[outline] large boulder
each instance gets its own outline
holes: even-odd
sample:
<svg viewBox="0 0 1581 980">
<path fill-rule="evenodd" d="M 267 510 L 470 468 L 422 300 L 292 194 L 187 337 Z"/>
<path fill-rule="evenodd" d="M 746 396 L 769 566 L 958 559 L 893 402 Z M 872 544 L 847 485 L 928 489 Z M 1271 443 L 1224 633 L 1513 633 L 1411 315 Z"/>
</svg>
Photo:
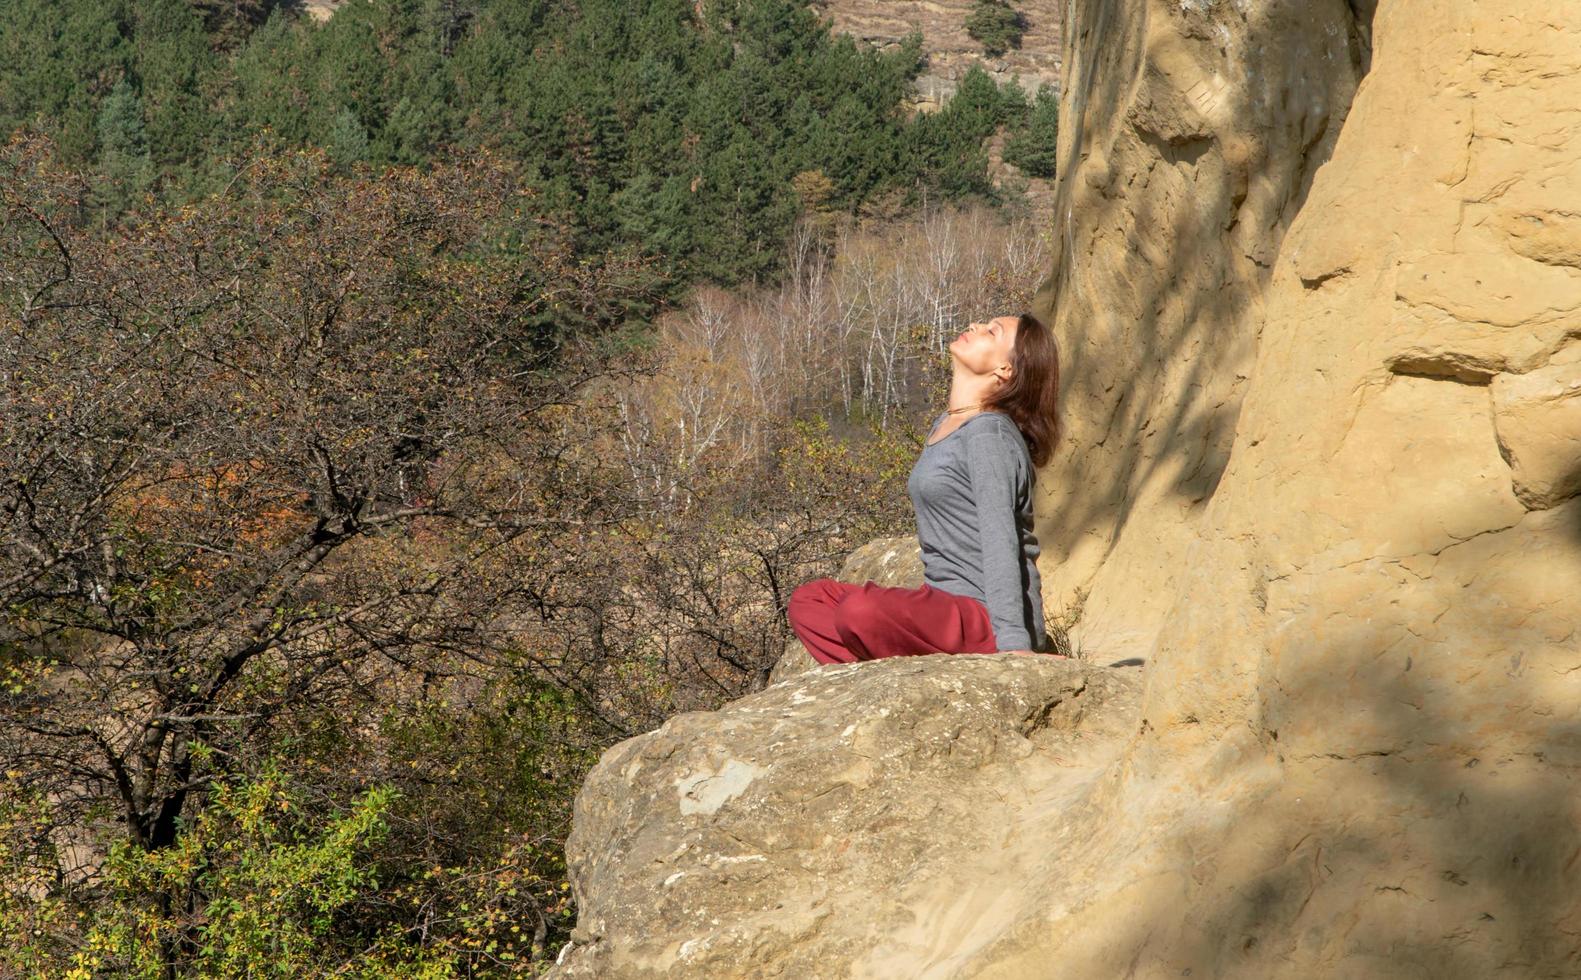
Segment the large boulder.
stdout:
<svg viewBox="0 0 1581 980">
<path fill-rule="evenodd" d="M 556 975 L 566 977 L 909 977 L 968 956 L 970 943 L 993 938 L 972 928 L 981 917 L 1031 911 L 1040 875 L 1092 830 L 1082 811 L 1136 723 L 1140 672 L 1039 656 L 941 654 L 816 667 L 716 712 L 679 714 L 656 731 L 624 741 L 605 754 L 577 797 L 574 830 L 566 847 L 581 915 Z"/>
</svg>

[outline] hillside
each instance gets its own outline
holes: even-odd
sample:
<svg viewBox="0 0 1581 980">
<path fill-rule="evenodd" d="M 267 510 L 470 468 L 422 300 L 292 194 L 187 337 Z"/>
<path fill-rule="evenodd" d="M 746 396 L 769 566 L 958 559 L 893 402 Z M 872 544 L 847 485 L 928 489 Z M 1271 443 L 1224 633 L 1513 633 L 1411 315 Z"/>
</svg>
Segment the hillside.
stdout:
<svg viewBox="0 0 1581 980">
<path fill-rule="evenodd" d="M 1058 90 L 1062 47 L 1061 24 L 1065 4 L 1056 0 L 1017 0 L 1010 6 L 1022 15 L 1025 28 L 1019 44 L 996 57 L 986 54 L 982 44 L 967 33 L 966 25 L 976 0 L 815 0 L 809 5 L 829 22 L 833 31 L 847 34 L 882 49 L 894 46 L 911 31 L 921 30 L 928 65 L 912 84 L 912 109 L 923 112 L 938 110 L 953 95 L 960 80 L 973 65 L 981 66 L 998 84 L 1016 81 L 1031 95 L 1043 84 Z M 1053 182 L 1035 179 L 1028 181 L 1027 200 L 1034 212 L 1045 213 L 1053 206 Z M 1002 135 L 989 141 L 989 172 L 997 182 L 1014 173 L 1001 162 Z"/>
<path fill-rule="evenodd" d="M 997 85 L 1018 84 L 1031 98 L 1043 84 L 1058 91 L 1061 57 L 1063 4 L 1054 0 L 1017 0 L 1009 8 L 1020 14 L 1023 32 L 1018 43 L 998 55 L 987 54 L 983 44 L 968 33 L 967 24 L 978 2 L 972 0 L 812 0 L 805 5 L 829 24 L 833 34 L 846 34 L 881 51 L 895 50 L 909 33 L 920 30 L 926 66 L 909 87 L 907 103 L 912 112 L 938 112 L 954 95 L 963 77 L 974 65 L 982 68 Z M 1027 180 L 1026 199 L 1033 211 L 1047 211 L 1054 201 L 1051 181 L 1025 177 L 1003 162 L 1004 133 L 988 141 L 988 172 L 994 182 Z M 348 0 L 306 0 L 301 10 L 318 22 L 327 21 Z"/>
<path fill-rule="evenodd" d="M 1064 4 L 1051 0 L 1019 0 L 1011 5 L 1024 19 L 1026 29 L 1019 46 L 996 58 L 985 54 L 983 45 L 969 35 L 965 26 L 975 4 L 973 0 L 943 0 L 934 3 L 921 0 L 814 0 L 810 5 L 831 23 L 833 30 L 882 47 L 897 44 L 910 31 L 921 30 L 929 68 L 916 80 L 914 98 L 919 109 L 937 108 L 953 93 L 957 82 L 973 64 L 980 64 L 998 81 L 1008 81 L 1015 75 L 1031 95 L 1040 83 L 1058 87 L 1061 52 L 1060 23 Z"/>
</svg>

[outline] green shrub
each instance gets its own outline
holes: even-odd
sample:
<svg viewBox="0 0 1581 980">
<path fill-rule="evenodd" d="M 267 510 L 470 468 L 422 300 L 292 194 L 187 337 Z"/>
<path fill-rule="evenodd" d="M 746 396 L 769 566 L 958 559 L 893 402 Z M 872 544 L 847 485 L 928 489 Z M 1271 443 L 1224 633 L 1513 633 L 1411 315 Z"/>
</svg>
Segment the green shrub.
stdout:
<svg viewBox="0 0 1581 980">
<path fill-rule="evenodd" d="M 311 802 L 272 761 L 256 779 L 214 783 L 206 805 L 171 847 L 150 851 L 123 840 L 113 845 L 102 870 L 99 899 L 79 912 L 74 936 L 55 934 L 50 948 L 9 943 L 0 964 L 21 967 L 36 975 L 82 980 L 99 977 L 160 979 L 169 976 L 292 978 L 318 976 L 437 978 L 453 974 L 453 964 L 397 932 L 344 942 L 351 929 L 341 913 L 360 897 L 380 888 L 373 855 L 387 833 L 386 813 L 396 794 L 382 786 L 367 790 L 339 812 Z M 50 921 L 61 924 L 60 903 L 53 903 Z"/>
<path fill-rule="evenodd" d="M 983 45 L 987 55 L 997 57 L 1013 47 L 1019 48 L 1026 24 L 1021 13 L 1002 0 L 977 0 L 972 12 L 968 15 L 965 26 L 969 35 Z"/>
<path fill-rule="evenodd" d="M 1051 87 L 1045 84 L 1040 86 L 1031 106 L 1018 126 L 1013 128 L 1003 150 L 1003 159 L 1030 176 L 1046 179 L 1054 177 L 1056 170 L 1058 130 L 1058 99 Z"/>
</svg>

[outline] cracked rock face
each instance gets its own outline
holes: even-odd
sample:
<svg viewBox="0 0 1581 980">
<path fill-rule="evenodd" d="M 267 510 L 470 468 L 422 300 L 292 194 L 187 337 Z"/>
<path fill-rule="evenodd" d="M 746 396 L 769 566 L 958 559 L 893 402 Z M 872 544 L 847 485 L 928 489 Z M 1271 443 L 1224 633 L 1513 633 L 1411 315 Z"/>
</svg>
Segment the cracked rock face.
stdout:
<svg viewBox="0 0 1581 980">
<path fill-rule="evenodd" d="M 1329 160 L 1320 169 L 1283 245 L 1266 297 L 1266 315 L 1229 465 L 1199 527 L 1193 561 L 1202 571 L 1177 593 L 1155 656 L 1161 695 L 1149 707 L 1156 726 L 1205 709 L 1269 720 L 1283 752 L 1370 750 L 1414 739 L 1395 722 L 1368 723 L 1383 690 L 1421 722 L 1461 720 L 1488 739 L 1549 730 L 1530 715 L 1530 704 L 1581 696 L 1581 636 L 1575 635 L 1581 586 L 1581 268 L 1574 264 L 1576 225 L 1556 214 L 1581 193 L 1581 139 L 1555 122 L 1556 108 L 1581 98 L 1581 11 L 1561 3 L 1506 5 L 1397 0 L 1379 7 L 1374 25 L 1377 53 Z M 1224 656 L 1203 655 L 1209 636 Z"/>
<path fill-rule="evenodd" d="M 1581 102 L 1581 10 L 1570 4 L 1394 0 L 1377 6 L 1371 68 L 1281 244 L 1262 301 L 1264 313 L 1228 463 L 1196 529 L 1188 564 L 1151 652 L 1144 724 L 1126 793 L 1173 782 L 1185 766 L 1202 794 L 1230 793 L 1235 829 L 1212 828 L 1189 807 L 1137 849 L 1153 861 L 1186 846 L 1198 861 L 1181 895 L 1199 911 L 1196 923 L 1165 915 L 1131 950 L 1154 969 L 1207 967 L 1208 975 L 1565 976 L 1581 973 L 1574 936 L 1581 922 L 1573 856 L 1581 852 L 1575 767 L 1581 758 L 1581 505 L 1581 255 L 1567 201 L 1581 199 L 1581 135 L 1558 121 Z"/>
<path fill-rule="evenodd" d="M 1523 374 L 1500 374 L 1492 379 L 1493 413 L 1501 454 L 1510 465 L 1514 492 L 1524 505 L 1533 509 L 1547 509 L 1581 493 L 1581 344 L 1572 344 L 1553 353 L 1545 366 Z"/>
<path fill-rule="evenodd" d="M 568 849 L 582 917 L 557 974 L 566 977 L 774 977 L 919 976 L 931 960 L 962 955 L 984 903 L 1012 914 L 1023 902 L 1016 871 L 1048 862 L 1050 846 L 1085 832 L 1070 804 L 1091 794 L 1136 721 L 1139 673 L 1040 657 L 936 655 L 817 667 L 711 713 L 687 713 L 609 750 L 581 790 Z"/>
<path fill-rule="evenodd" d="M 1057 265 L 1040 298 L 1061 343 L 1063 447 L 1038 479 L 1037 529 L 1047 616 L 1066 619 L 1079 610 L 1071 640 L 1101 661 L 1150 656 L 1182 579 L 1191 573 L 1190 551 L 1229 459 L 1255 358 L 1276 258 L 1318 169 L 1330 157 L 1371 54 L 1370 19 L 1345 0 L 1151 0 L 1123 3 L 1075 0 L 1066 33 L 1057 207 L 1051 218 Z M 1309 274 L 1334 274 L 1336 265 Z"/>
</svg>

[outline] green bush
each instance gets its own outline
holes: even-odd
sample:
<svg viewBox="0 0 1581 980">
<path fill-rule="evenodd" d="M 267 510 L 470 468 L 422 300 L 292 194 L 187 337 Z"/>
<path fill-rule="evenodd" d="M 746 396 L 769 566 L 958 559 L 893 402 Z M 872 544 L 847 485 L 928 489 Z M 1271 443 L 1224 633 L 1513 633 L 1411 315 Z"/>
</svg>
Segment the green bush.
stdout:
<svg viewBox="0 0 1581 980">
<path fill-rule="evenodd" d="M 257 775 L 217 780 L 169 847 L 149 850 L 123 838 L 110 845 L 101 867 L 86 880 L 64 885 L 53 874 L 61 862 L 48 796 L 30 789 L 21 771 L 0 772 L 0 976 L 37 978 L 296 977 L 420 978 L 536 975 L 575 924 L 563 848 L 573 796 L 598 753 L 570 696 L 521 676 L 501 678 L 466 700 L 445 696 L 390 709 L 371 730 L 326 719 L 324 731 L 305 731 L 252 764 Z"/>
<path fill-rule="evenodd" d="M 1058 99 L 1051 87 L 1045 84 L 1040 86 L 1031 106 L 1018 126 L 1012 130 L 1003 150 L 1003 159 L 1030 176 L 1046 179 L 1054 178 L 1056 172 L 1058 129 Z"/>
<path fill-rule="evenodd" d="M 380 886 L 375 867 L 376 850 L 388 833 L 386 814 L 396 796 L 389 788 L 373 787 L 339 810 L 312 803 L 272 760 L 255 779 L 214 783 L 206 805 L 170 848 L 148 851 L 122 840 L 112 847 L 102 871 L 101 897 L 79 913 L 74 943 L 57 940 L 53 957 L 38 949 L 8 949 L 7 958 L 37 974 L 84 980 L 97 977 L 162 978 L 172 975 L 211 977 L 294 977 L 321 976 L 437 978 L 452 975 L 454 964 L 394 930 L 348 943 L 342 911 Z"/>
<path fill-rule="evenodd" d="M 1014 46 L 1018 49 L 1026 26 L 1022 14 L 1003 0 L 978 0 L 966 21 L 966 28 L 969 35 L 983 45 L 987 55 L 998 57 Z"/>
</svg>

